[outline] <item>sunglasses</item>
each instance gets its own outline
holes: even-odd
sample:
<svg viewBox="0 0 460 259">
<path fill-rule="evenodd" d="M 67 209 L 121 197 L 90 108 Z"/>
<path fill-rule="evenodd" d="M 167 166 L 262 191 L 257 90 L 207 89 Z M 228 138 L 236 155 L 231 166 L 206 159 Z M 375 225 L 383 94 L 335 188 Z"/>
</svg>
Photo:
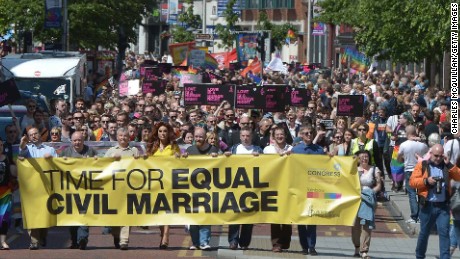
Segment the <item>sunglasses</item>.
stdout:
<svg viewBox="0 0 460 259">
<path fill-rule="evenodd" d="M 105 123 L 109 123 L 108 119 L 107 121 L 105 121 L 104 120 L 100 122 Z"/>
<path fill-rule="evenodd" d="M 312 132 L 302 132 L 302 134 L 307 135 L 312 135 Z"/>
<path fill-rule="evenodd" d="M 365 131 L 367 130 L 363 128 L 359 128 L 358 131 Z"/>
<path fill-rule="evenodd" d="M 59 135 L 59 132 L 51 132 L 51 135 Z"/>
<path fill-rule="evenodd" d="M 335 136 L 336 139 L 341 139 L 343 137 L 341 136 Z"/>
</svg>

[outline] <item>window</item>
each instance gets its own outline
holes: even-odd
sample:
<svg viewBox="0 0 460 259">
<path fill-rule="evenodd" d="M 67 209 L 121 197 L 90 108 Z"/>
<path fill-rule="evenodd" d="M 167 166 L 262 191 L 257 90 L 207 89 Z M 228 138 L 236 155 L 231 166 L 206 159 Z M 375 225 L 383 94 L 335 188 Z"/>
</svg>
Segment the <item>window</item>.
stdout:
<svg viewBox="0 0 460 259">
<path fill-rule="evenodd" d="M 242 6 L 243 9 L 276 9 L 283 8 L 292 9 L 296 6 L 294 0 L 246 0 Z"/>
</svg>

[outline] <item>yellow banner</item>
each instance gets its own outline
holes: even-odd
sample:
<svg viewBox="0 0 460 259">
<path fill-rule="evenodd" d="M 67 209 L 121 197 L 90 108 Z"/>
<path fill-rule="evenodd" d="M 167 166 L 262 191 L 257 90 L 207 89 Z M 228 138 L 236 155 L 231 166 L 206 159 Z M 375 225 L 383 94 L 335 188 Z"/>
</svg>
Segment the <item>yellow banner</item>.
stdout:
<svg viewBox="0 0 460 259">
<path fill-rule="evenodd" d="M 94 226 L 135 226 L 184 224 L 207 225 L 259 223 L 334 225 L 353 225 L 360 202 L 360 187 L 356 166 L 356 161 L 348 157 L 337 157 L 306 155 L 293 155 L 281 157 L 277 155 L 262 155 L 258 157 L 247 155 L 235 155 L 230 157 L 191 156 L 185 159 L 177 159 L 172 157 L 139 159 L 125 158 L 118 161 L 108 158 L 65 159 L 60 158 L 44 159 L 29 159 L 18 161 L 20 190 L 25 228 L 41 228 L 55 226 L 85 225 Z"/>
</svg>

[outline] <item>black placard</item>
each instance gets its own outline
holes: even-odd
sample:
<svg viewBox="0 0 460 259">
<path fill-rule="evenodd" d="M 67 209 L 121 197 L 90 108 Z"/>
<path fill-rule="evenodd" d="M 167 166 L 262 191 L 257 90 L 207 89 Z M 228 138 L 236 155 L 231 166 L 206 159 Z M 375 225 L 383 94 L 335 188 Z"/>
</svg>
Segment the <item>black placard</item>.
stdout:
<svg viewBox="0 0 460 259">
<path fill-rule="evenodd" d="M 206 86 L 206 94 L 207 92 L 206 99 L 206 104 L 209 105 L 215 105 L 217 106 L 221 104 L 221 102 L 225 100 L 231 104 L 234 104 L 235 96 L 235 85 L 228 85 L 230 84 L 224 85 L 209 84 L 207 85 Z"/>
<path fill-rule="evenodd" d="M 13 78 L 12 78 L 8 80 L 7 80 L 0 84 L 0 107 L 5 106 L 3 105 L 11 104 L 20 99 L 21 97 L 20 93 Z"/>
<path fill-rule="evenodd" d="M 141 72 L 141 78 L 142 76 L 144 80 L 152 81 L 153 80 L 158 80 L 158 78 L 162 76 L 162 75 L 161 71 L 159 67 L 146 67 L 145 66 L 143 76 Z"/>
<path fill-rule="evenodd" d="M 235 85 L 228 85 L 206 84 L 184 84 L 185 97 L 185 101 L 184 99 L 186 105 L 219 105 L 225 100 L 232 104 L 234 103 L 235 93 Z"/>
<path fill-rule="evenodd" d="M 290 92 L 289 88 L 285 85 L 264 85 L 260 92 L 263 97 L 264 102 L 263 104 L 263 108 L 265 112 L 281 112 L 285 111 L 286 105 L 289 105 L 290 100 Z"/>
<path fill-rule="evenodd" d="M 184 101 L 185 105 L 202 105 L 206 103 L 206 97 L 207 89 L 205 85 L 203 84 L 185 84 L 184 87 Z"/>
<path fill-rule="evenodd" d="M 159 95 L 165 93 L 166 81 L 162 80 L 144 80 L 142 83 L 142 91 L 145 95 L 147 93 L 151 93 L 154 95 Z"/>
<path fill-rule="evenodd" d="M 255 87 L 247 86 L 237 86 L 236 89 L 235 108 L 252 109 L 263 109 L 264 105 L 265 102 L 263 97 L 260 92 L 262 88 L 254 86 Z"/>
<path fill-rule="evenodd" d="M 333 130 L 335 128 L 334 125 L 334 120 L 330 119 L 322 119 L 321 118 L 320 123 L 323 123 L 325 126 L 326 130 Z"/>
<path fill-rule="evenodd" d="M 337 116 L 345 116 L 358 117 L 362 117 L 364 113 L 364 96 L 362 95 L 338 95 L 337 110 Z"/>
<path fill-rule="evenodd" d="M 311 92 L 309 89 L 301 88 L 292 88 L 290 92 L 290 104 L 291 106 L 300 107 L 306 107 L 308 103 L 311 99 Z"/>
<path fill-rule="evenodd" d="M 158 66 L 159 67 L 162 74 L 164 73 L 165 74 L 170 74 L 172 69 L 172 64 L 170 63 L 159 63 Z"/>
</svg>

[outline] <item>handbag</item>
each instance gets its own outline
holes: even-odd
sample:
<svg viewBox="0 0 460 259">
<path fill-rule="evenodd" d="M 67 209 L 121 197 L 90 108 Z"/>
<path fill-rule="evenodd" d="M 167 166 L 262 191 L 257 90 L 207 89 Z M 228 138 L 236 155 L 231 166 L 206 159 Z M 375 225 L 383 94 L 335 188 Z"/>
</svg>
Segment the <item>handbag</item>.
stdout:
<svg viewBox="0 0 460 259">
<path fill-rule="evenodd" d="M 451 211 L 455 213 L 459 213 L 460 211 L 460 188 L 455 188 L 455 190 L 453 194 L 450 199 L 450 205 Z"/>
</svg>

